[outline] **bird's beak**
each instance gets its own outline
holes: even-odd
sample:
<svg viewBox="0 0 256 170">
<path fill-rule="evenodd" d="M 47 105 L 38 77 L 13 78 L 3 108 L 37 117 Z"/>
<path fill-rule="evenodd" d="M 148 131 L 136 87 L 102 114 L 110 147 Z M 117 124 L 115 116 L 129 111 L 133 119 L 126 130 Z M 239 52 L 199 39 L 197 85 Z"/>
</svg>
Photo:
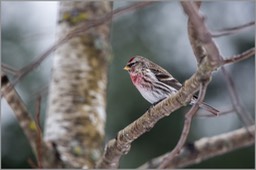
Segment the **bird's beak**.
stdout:
<svg viewBox="0 0 256 170">
<path fill-rule="evenodd" d="M 127 71 L 129 71 L 131 68 L 127 66 L 126 65 L 123 69 Z"/>
</svg>

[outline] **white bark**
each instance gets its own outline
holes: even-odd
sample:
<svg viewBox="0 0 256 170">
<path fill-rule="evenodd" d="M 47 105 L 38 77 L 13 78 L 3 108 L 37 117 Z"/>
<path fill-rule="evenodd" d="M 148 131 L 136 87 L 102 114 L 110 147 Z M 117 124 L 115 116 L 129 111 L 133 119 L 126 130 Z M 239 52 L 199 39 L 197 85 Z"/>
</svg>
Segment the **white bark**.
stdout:
<svg viewBox="0 0 256 170">
<path fill-rule="evenodd" d="M 64 166 L 65 167 L 82 168 L 93 168 L 100 156 L 102 151 L 104 135 L 104 129 L 106 117 L 106 98 L 107 76 L 107 69 L 109 53 L 108 38 L 109 28 L 106 24 L 87 31 L 83 35 L 71 39 L 66 43 L 57 49 L 54 59 L 52 78 L 50 86 L 49 99 L 49 103 L 45 128 L 45 140 L 56 145 L 56 149 Z M 59 25 L 58 37 L 60 38 L 71 30 L 76 25 L 89 19 L 91 20 L 104 15 L 111 10 L 111 2 L 87 2 L 83 1 L 79 2 L 65 1 L 60 4 L 60 17 L 62 21 Z"/>
</svg>

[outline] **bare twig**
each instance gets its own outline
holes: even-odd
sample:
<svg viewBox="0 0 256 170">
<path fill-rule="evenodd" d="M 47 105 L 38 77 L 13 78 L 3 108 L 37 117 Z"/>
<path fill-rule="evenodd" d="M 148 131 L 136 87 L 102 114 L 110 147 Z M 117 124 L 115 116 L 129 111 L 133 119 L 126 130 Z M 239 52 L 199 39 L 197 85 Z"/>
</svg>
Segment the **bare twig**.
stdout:
<svg viewBox="0 0 256 170">
<path fill-rule="evenodd" d="M 40 123 L 40 117 L 41 101 L 41 96 L 39 96 L 36 101 L 35 112 L 35 121 L 37 132 L 37 137 L 36 141 L 37 140 L 36 144 L 37 150 L 37 159 L 38 157 L 37 162 L 38 168 L 43 168 L 42 163 L 42 135 Z"/>
<path fill-rule="evenodd" d="M 215 156 L 222 155 L 229 152 L 240 148 L 245 147 L 252 145 L 255 141 L 254 137 L 250 136 L 245 128 L 240 128 L 242 129 L 234 130 L 234 131 L 218 135 L 212 137 L 208 137 L 202 138 L 197 141 L 191 146 L 184 146 L 181 151 L 180 154 L 170 161 L 166 167 L 171 169 L 172 168 L 179 168 L 186 167 L 190 165 L 201 163 L 202 161 L 206 160 Z M 169 153 L 167 153 L 163 155 L 153 159 L 139 167 L 139 169 L 153 169 L 159 166 L 162 161 Z M 248 127 L 249 130 L 251 134 L 255 134 L 255 125 Z"/>
<path fill-rule="evenodd" d="M 200 63 L 202 59 L 205 55 L 205 53 L 210 60 L 211 60 L 211 64 L 216 65 L 214 64 L 218 65 L 221 63 L 222 59 L 221 54 L 220 56 L 219 51 L 211 36 L 211 35 L 206 25 L 205 25 L 203 16 L 200 15 L 198 9 L 198 4 L 195 3 L 190 1 L 181 1 L 181 4 L 185 12 L 188 16 L 192 26 L 193 26 L 196 39 L 197 42 L 193 48 L 196 46 L 202 46 L 203 54 L 204 55 L 198 55 L 196 54 L 194 49 L 193 49 L 197 59 L 198 63 Z M 191 42 L 192 44 L 195 42 Z"/>
<path fill-rule="evenodd" d="M 37 127 L 39 131 L 40 133 L 42 129 L 40 125 L 40 117 L 41 103 L 41 96 L 38 96 L 37 101 L 36 99 L 35 112 L 35 120 Z"/>
<path fill-rule="evenodd" d="M 41 97 L 41 99 L 47 96 L 48 94 L 49 87 L 47 86 L 49 86 L 48 82 L 46 85 L 42 86 L 39 90 L 34 93 L 31 94 L 31 100 L 34 100 L 38 98 L 39 95 Z"/>
<path fill-rule="evenodd" d="M 252 118 L 250 113 L 246 110 L 240 100 L 239 95 L 238 95 L 236 90 L 235 85 L 231 77 L 223 66 L 222 65 L 221 70 L 222 72 L 225 80 L 227 84 L 228 90 L 230 94 L 231 100 L 233 107 L 241 121 L 247 126 L 254 124 L 254 122 L 253 118 Z"/>
<path fill-rule="evenodd" d="M 244 30 L 242 29 L 248 28 L 255 25 L 255 21 L 251 21 L 251 22 L 241 25 L 234 27 L 222 29 L 217 31 L 213 33 L 211 33 L 211 36 L 214 38 L 216 38 L 224 36 L 233 34 L 238 32 L 239 31 Z"/>
<path fill-rule="evenodd" d="M 16 115 L 16 119 L 17 118 L 20 125 L 29 141 L 33 151 L 35 154 L 36 156 L 36 139 L 37 133 L 34 120 L 30 117 L 25 105 L 20 97 L 14 88 L 11 91 L 7 92 L 6 93 L 6 89 L 10 83 L 8 78 L 5 74 L 1 73 L 1 93 Z"/>
<path fill-rule="evenodd" d="M 112 21 L 112 17 L 118 15 L 120 15 L 127 12 L 135 10 L 139 8 L 142 8 L 148 5 L 155 3 L 156 2 L 138 2 L 140 3 L 135 3 L 127 7 L 123 7 L 115 10 L 107 14 L 102 17 L 87 21 L 77 26 L 72 30 L 69 32 L 67 36 L 71 38 L 75 37 L 83 33 L 91 28 L 94 28 L 103 24 L 106 24 Z"/>
<path fill-rule="evenodd" d="M 228 64 L 238 62 L 246 59 L 250 57 L 255 57 L 255 48 L 256 47 L 252 48 L 240 54 L 236 55 L 233 56 L 228 59 L 226 59 L 224 60 L 224 64 Z"/>
<path fill-rule="evenodd" d="M 190 79 L 186 81 L 184 85 L 177 94 L 164 100 L 151 109 L 138 119 L 119 132 L 116 138 L 111 140 L 107 145 L 104 153 L 102 159 L 98 162 L 97 168 L 116 168 L 118 167 L 121 156 L 128 153 L 131 147 L 131 143 L 144 133 L 149 130 L 155 125 L 157 121 L 164 117 L 169 115 L 178 108 L 185 104 L 184 102 L 188 102 L 190 98 L 193 94 L 198 88 L 201 81 L 211 77 L 211 73 L 222 64 L 222 58 L 219 53 L 218 49 L 211 36 L 203 21 L 203 19 L 197 12 L 195 4 L 191 2 L 184 2 L 180 2 L 182 3 L 184 10 L 190 18 L 191 22 L 196 28 L 195 32 L 197 36 L 198 44 L 202 46 L 206 56 L 198 56 L 199 66 L 197 71 Z"/>
<path fill-rule="evenodd" d="M 37 159 L 40 159 L 36 156 L 38 156 L 37 151 L 37 140 L 38 134 L 37 125 L 33 119 L 28 115 L 30 115 L 22 100 L 15 89 L 14 88 L 8 91 L 6 91 L 7 88 L 10 83 L 8 78 L 5 74 L 1 73 L 1 95 L 5 98 L 7 102 L 13 110 L 23 131 L 28 139 L 28 140 Z M 51 146 L 44 142 L 42 140 L 40 144 L 41 145 L 43 154 L 42 154 L 44 158 L 45 162 L 47 162 L 45 168 L 48 167 L 57 167 L 58 163 L 56 162 L 54 158 L 54 154 L 52 152 Z"/>
<path fill-rule="evenodd" d="M 19 71 L 6 64 L 2 63 L 1 64 L 1 70 L 5 72 L 5 73 L 9 73 L 15 76 L 16 75 L 20 72 Z"/>
<path fill-rule="evenodd" d="M 193 27 L 189 28 L 191 29 L 195 29 L 194 32 L 196 37 L 193 38 L 191 42 L 194 51 L 194 53 L 198 55 L 196 57 L 199 62 L 201 58 L 205 56 L 208 56 L 210 60 L 218 62 L 216 63 L 211 63 L 214 64 L 220 65 L 222 64 L 233 63 L 237 61 L 240 61 L 251 56 L 254 52 L 255 54 L 255 49 L 251 49 L 242 54 L 232 58 L 225 61 L 224 62 L 222 56 L 220 56 L 219 51 L 216 45 L 209 34 L 210 34 L 206 26 L 203 21 L 203 17 L 199 15 L 198 11 L 198 7 L 193 2 L 187 1 L 187 2 L 183 1 L 181 3 L 183 7 L 185 12 L 186 12 Z M 249 118 L 245 118 L 248 120 L 245 120 L 247 125 L 251 123 L 252 122 L 248 116 L 247 117 Z M 198 49 L 196 49 L 200 47 L 201 49 L 199 52 Z M 241 111 L 240 114 L 240 118 L 242 114 L 242 112 Z"/>
<path fill-rule="evenodd" d="M 166 116 L 169 116 L 172 112 L 185 105 L 190 101 L 193 95 L 198 89 L 202 80 L 210 80 L 211 74 L 216 68 L 209 64 L 209 60 L 206 58 L 204 58 L 198 68 L 197 72 L 189 79 L 184 83 L 182 88 L 174 95 L 169 97 L 158 104 L 152 108 L 135 121 L 119 132 L 116 138 L 109 141 L 106 147 L 103 155 L 96 168 L 116 168 L 118 167 L 121 156 L 128 153 L 130 149 L 131 143 L 140 136 L 151 129 L 160 119 Z"/>
<path fill-rule="evenodd" d="M 236 111 L 232 108 L 222 111 L 219 112 L 218 116 L 222 116 L 228 114 L 233 113 Z M 207 113 L 206 115 L 202 115 L 198 114 L 194 117 L 197 118 L 202 118 L 206 117 L 211 118 L 216 118 L 216 115 L 210 114 Z"/>
<path fill-rule="evenodd" d="M 54 44 L 54 45 L 47 50 L 40 56 L 35 60 L 34 60 L 28 65 L 24 67 L 19 71 L 17 77 L 11 82 L 13 83 L 10 83 L 6 89 L 7 92 L 11 90 L 17 83 L 20 80 L 24 77 L 31 71 L 40 65 L 42 61 L 54 51 L 61 45 L 67 41 L 68 39 L 68 37 L 64 37 L 63 39 L 59 40 L 55 43 Z"/>
<path fill-rule="evenodd" d="M 200 63 L 202 59 L 206 56 L 206 52 L 204 46 L 203 48 L 202 42 L 198 40 L 198 31 L 197 33 L 195 25 L 191 22 L 191 17 L 188 17 L 187 29 L 188 33 L 188 37 L 190 41 L 190 44 L 193 50 L 195 57 L 196 55 L 197 63 Z M 201 5 L 201 1 L 196 1 L 198 9 L 199 9 Z"/>
<path fill-rule="evenodd" d="M 192 119 L 195 114 L 196 114 L 199 109 L 199 104 L 202 103 L 205 96 L 208 83 L 209 82 L 202 82 L 200 86 L 199 94 L 198 98 L 196 102 L 185 116 L 185 120 L 183 130 L 180 138 L 177 144 L 173 150 L 172 149 L 171 153 L 167 154 L 158 168 L 160 169 L 167 168 L 168 163 L 180 152 L 186 141 L 188 136 L 191 125 Z"/>
<path fill-rule="evenodd" d="M 18 75 L 12 82 L 6 90 L 8 91 L 15 86 L 18 81 L 24 77 L 31 71 L 40 65 L 42 61 L 60 46 L 65 43 L 69 40 L 84 33 L 90 29 L 101 25 L 106 23 L 111 22 L 113 16 L 134 10 L 140 8 L 144 7 L 151 4 L 156 3 L 154 2 L 140 2 L 131 5 L 127 7 L 120 8 L 113 11 L 100 18 L 93 20 L 85 21 L 83 24 L 79 25 L 62 38 L 60 39 L 56 42 L 47 50 L 41 55 L 34 60 L 28 65 L 22 68 L 18 73 Z"/>
</svg>

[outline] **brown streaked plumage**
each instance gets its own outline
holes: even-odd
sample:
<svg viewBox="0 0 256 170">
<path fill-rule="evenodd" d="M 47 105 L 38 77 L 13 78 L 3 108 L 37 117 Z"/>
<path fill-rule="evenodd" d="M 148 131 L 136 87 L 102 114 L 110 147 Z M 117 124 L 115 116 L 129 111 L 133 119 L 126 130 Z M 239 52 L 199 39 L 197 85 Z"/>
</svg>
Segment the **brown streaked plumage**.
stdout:
<svg viewBox="0 0 256 170">
<path fill-rule="evenodd" d="M 132 82 L 146 100 L 152 104 L 158 103 L 160 101 L 167 97 L 176 93 L 182 86 L 183 85 L 170 74 L 170 73 L 160 66 L 149 60 L 141 56 L 133 56 L 128 62 L 124 68 L 126 70 L 127 70 L 130 75 Z M 216 115 L 220 112 L 219 111 L 211 106 L 205 103 L 201 103 L 200 107 Z M 191 100 L 190 104 L 194 104 L 196 100 L 196 96 Z"/>
</svg>

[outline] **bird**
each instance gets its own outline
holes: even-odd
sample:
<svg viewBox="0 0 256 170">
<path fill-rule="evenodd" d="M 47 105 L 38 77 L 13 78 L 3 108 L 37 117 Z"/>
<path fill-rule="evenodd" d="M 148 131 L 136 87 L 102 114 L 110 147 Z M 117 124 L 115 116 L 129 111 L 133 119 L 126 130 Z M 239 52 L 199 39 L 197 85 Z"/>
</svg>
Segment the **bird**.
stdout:
<svg viewBox="0 0 256 170">
<path fill-rule="evenodd" d="M 182 84 L 170 74 L 170 73 L 160 66 L 146 58 L 137 55 L 131 58 L 130 59 L 127 63 L 124 68 L 124 70 L 128 71 L 130 77 L 133 84 L 137 89 L 143 97 L 145 99 L 150 103 L 154 105 L 155 105 L 164 99 L 177 93 L 178 91 L 182 86 Z M 219 115 L 219 110 L 218 110 L 211 106 L 206 103 L 202 102 L 199 106 L 201 108 L 215 115 Z M 190 102 L 191 106 L 192 105 L 196 103 L 197 96 L 193 96 Z"/>
</svg>

